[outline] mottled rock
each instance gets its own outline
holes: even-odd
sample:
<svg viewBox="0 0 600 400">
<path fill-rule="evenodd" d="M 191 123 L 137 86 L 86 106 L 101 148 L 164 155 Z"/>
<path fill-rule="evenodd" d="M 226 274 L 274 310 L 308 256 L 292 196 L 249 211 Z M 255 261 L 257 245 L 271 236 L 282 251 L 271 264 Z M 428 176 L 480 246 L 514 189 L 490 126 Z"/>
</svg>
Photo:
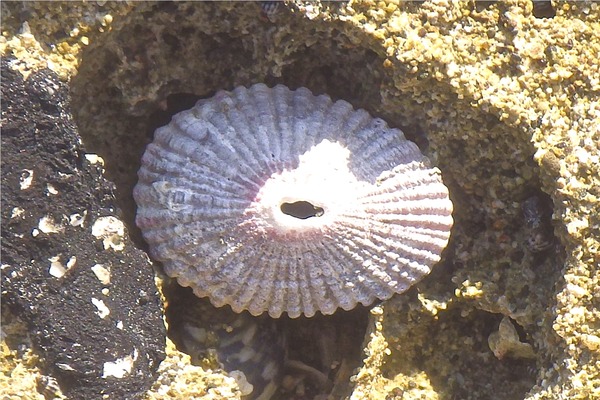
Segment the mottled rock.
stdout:
<svg viewBox="0 0 600 400">
<path fill-rule="evenodd" d="M 336 386 L 354 390 L 353 399 L 410 398 L 512 399 L 599 398 L 600 360 L 597 329 L 600 319 L 597 298 L 600 285 L 599 156 L 599 8 L 595 2 L 411 2 L 362 0 L 351 2 L 290 2 L 266 19 L 260 5 L 247 3 L 140 3 L 127 7 L 109 3 L 58 3 L 2 2 L 3 17 L 8 14 L 5 49 L 18 56 L 25 71 L 45 59 L 81 60 L 76 78 L 71 81 L 77 100 L 74 112 L 86 144 L 105 159 L 107 172 L 116 183 L 127 227 L 133 227 L 134 206 L 130 195 L 143 149 L 157 126 L 164 125 L 172 113 L 191 107 L 199 97 L 208 97 L 218 90 L 256 82 L 301 87 L 341 98 L 402 129 L 444 173 L 454 205 L 455 228 L 446 259 L 414 289 L 374 309 L 365 346 L 366 360 L 355 378 L 336 381 Z M 505 317 L 510 318 L 522 344 L 533 349 L 536 359 L 496 358 L 487 343 Z M 530 197 L 538 197 L 551 209 L 542 213 L 543 241 L 553 246 L 531 246 L 532 230 L 522 212 Z M 19 37 L 18 30 L 28 20 L 32 35 L 53 46 L 46 56 L 33 46 L 31 37 Z M 187 370 L 174 364 L 170 372 L 180 387 L 185 386 Z M 309 354 L 310 340 L 296 341 L 295 355 Z M 211 381 L 226 393 L 227 380 Z M 112 23 L 106 26 L 96 21 L 109 15 Z M 88 31 L 75 33 L 78 22 Z M 344 349 L 344 341 L 336 341 L 336 349 Z M 341 357 L 342 364 L 359 366 Z M 210 380 L 215 374 L 206 372 L 203 379 Z"/>
<path fill-rule="evenodd" d="M 102 177 L 102 164 L 89 162 L 98 158 L 85 153 L 70 114 L 68 87 L 52 72 L 47 70 L 34 73 L 26 80 L 9 66 L 13 61 L 4 57 L 2 64 L 2 301 L 12 313 L 26 323 L 33 345 L 43 359 L 44 383 L 56 380 L 62 392 L 70 398 L 100 399 L 106 395 L 112 398 L 138 398 L 154 381 L 159 362 L 164 358 L 164 329 L 159 298 L 154 284 L 152 267 L 144 253 L 134 247 L 127 237 L 118 218 L 113 193 L 114 187 Z M 105 246 L 102 241 L 108 237 L 113 247 Z"/>
</svg>

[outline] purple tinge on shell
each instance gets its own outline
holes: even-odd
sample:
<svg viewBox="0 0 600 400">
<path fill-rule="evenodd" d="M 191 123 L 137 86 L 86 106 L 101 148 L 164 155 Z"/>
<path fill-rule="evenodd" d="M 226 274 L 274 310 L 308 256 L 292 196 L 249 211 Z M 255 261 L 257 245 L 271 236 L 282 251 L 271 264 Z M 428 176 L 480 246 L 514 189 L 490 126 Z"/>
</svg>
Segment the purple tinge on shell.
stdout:
<svg viewBox="0 0 600 400">
<path fill-rule="evenodd" d="M 286 312 L 290 317 L 311 316 L 318 312 L 331 315 L 339 306 L 346 310 L 403 292 L 430 272 L 448 241 L 452 224 L 452 205 L 438 169 L 431 167 L 416 145 L 406 139 L 400 130 L 389 128 L 383 120 L 371 117 L 364 109 L 356 110 L 346 101 L 333 101 L 326 95 L 315 96 L 304 87 L 293 91 L 282 85 L 269 88 L 262 83 L 249 88 L 239 87 L 230 92 L 220 91 L 211 99 L 199 101 L 194 108 L 175 115 L 169 124 L 156 130 L 154 139 L 144 153 L 134 196 L 138 206 L 136 221 L 150 247 L 151 256 L 163 263 L 166 272 L 184 286 L 190 286 L 198 297 L 208 296 L 217 307 L 229 304 L 236 313 L 246 309 L 255 316 L 266 311 L 275 318 Z"/>
</svg>

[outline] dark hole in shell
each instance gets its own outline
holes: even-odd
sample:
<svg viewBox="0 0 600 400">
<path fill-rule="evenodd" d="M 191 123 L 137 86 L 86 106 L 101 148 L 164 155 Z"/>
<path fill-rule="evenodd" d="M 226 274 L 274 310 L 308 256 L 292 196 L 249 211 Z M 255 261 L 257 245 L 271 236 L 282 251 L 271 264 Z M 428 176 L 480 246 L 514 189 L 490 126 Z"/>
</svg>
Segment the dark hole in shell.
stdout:
<svg viewBox="0 0 600 400">
<path fill-rule="evenodd" d="M 314 205 L 309 202 L 305 201 L 298 201 L 293 203 L 289 203 L 285 202 L 281 204 L 280 208 L 283 213 L 290 216 L 300 219 L 307 219 L 313 217 L 318 217 L 323 216 L 324 212 L 323 208 Z"/>
</svg>

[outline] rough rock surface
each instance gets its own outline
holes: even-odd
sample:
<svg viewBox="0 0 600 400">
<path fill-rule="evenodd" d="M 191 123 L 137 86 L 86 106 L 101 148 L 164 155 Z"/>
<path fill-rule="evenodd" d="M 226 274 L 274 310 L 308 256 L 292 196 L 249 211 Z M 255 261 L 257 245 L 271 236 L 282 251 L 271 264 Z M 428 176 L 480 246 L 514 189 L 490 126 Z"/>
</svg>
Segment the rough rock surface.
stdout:
<svg viewBox="0 0 600 400">
<path fill-rule="evenodd" d="M 123 224 L 116 217 L 112 184 L 101 177 L 101 164 L 89 162 L 98 158 L 84 152 L 69 113 L 68 87 L 50 70 L 32 73 L 27 80 L 9 66 L 14 60 L 3 58 L 2 66 L 2 301 L 14 315 L 26 323 L 32 343 L 43 359 L 41 368 L 69 398 L 138 398 L 154 382 L 158 365 L 164 357 L 165 330 L 162 321 L 160 300 L 154 283 L 152 266 L 143 252 L 135 248 L 125 236 Z"/>
<path fill-rule="evenodd" d="M 10 15 L 2 48 L 20 57 L 15 69 L 27 70 L 46 57 L 32 38 L 56 45 L 45 53 L 55 69 L 71 56 L 80 61 L 70 82 L 76 101 L 73 111 L 86 146 L 106 159 L 107 175 L 116 183 L 127 226 L 133 227 L 133 203 L 130 194 L 141 154 L 155 127 L 168 122 L 169 115 L 220 89 L 260 82 L 300 86 L 346 100 L 403 129 L 441 169 L 454 203 L 455 229 L 443 261 L 418 287 L 372 310 L 364 362 L 351 381 L 335 381 L 335 387 L 345 386 L 353 399 L 384 398 L 539 399 L 600 397 L 599 273 L 600 94 L 600 6 L 591 2 L 409 2 L 364 0 L 346 3 L 292 3 L 267 14 L 255 3 L 138 3 L 124 7 L 113 3 L 68 5 L 62 27 L 48 17 L 59 13 L 53 3 L 2 3 L 3 15 Z M 161 393 L 185 396 L 186 387 L 166 378 Z M 184 382 L 181 357 L 173 356 L 171 376 Z M 522 210 L 535 203 L 533 223 Z M 19 33 L 24 21 L 28 21 L 31 34 Z M 85 25 L 85 39 L 74 30 Z M 308 342 L 298 341 L 297 353 Z M 226 380 L 213 380 L 218 385 L 228 385 Z"/>
</svg>

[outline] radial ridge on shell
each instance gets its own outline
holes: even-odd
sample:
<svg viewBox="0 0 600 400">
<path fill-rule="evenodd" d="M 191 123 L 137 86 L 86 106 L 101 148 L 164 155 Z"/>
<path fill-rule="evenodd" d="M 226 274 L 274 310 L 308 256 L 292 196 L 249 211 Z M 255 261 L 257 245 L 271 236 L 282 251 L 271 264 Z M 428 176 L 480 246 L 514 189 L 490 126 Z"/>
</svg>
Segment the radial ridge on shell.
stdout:
<svg viewBox="0 0 600 400">
<path fill-rule="evenodd" d="M 232 92 L 220 91 L 212 98 L 200 101 L 191 109 L 175 115 L 169 124 L 156 130 L 153 142 L 148 145 L 143 156 L 134 195 L 138 207 L 136 221 L 149 245 L 151 256 L 162 263 L 167 274 L 217 306 L 230 305 L 235 312 L 246 310 L 255 315 L 267 312 L 275 318 L 286 312 L 292 318 L 302 315 L 330 314 L 339 308 L 346 310 L 403 292 L 428 274 L 448 242 L 452 223 L 452 204 L 438 168 L 432 168 L 415 144 L 405 139 L 401 131 L 342 100 L 333 102 L 327 95 L 314 96 L 307 88 L 291 90 L 281 85 L 270 88 L 262 83 L 249 87 L 237 87 Z"/>
</svg>

